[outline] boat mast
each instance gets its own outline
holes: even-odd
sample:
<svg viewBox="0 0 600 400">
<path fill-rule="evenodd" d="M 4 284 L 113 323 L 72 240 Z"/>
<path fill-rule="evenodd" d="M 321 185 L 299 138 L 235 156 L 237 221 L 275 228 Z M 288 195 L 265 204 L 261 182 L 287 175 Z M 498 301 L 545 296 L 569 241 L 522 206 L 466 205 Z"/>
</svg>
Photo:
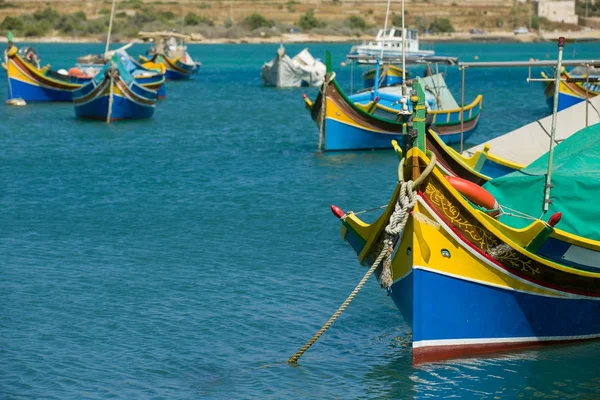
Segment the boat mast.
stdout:
<svg viewBox="0 0 600 400">
<path fill-rule="evenodd" d="M 384 53 L 385 47 L 385 41 L 387 33 L 387 26 L 390 8 L 390 6 L 391 0 L 388 0 L 384 23 L 384 32 L 380 55 L 380 60 L 383 60 Z"/>
<path fill-rule="evenodd" d="M 546 178 L 544 200 L 543 209 L 544 213 L 548 211 L 550 202 L 550 191 L 552 187 L 551 180 L 552 172 L 553 156 L 555 137 L 557 115 L 559 91 L 561 80 L 562 61 L 563 51 L 565 44 L 565 37 L 559 37 L 558 42 L 558 58 L 555 75 L 555 84 L 553 108 L 550 143 L 548 157 L 548 166 Z"/>
<path fill-rule="evenodd" d="M 405 4 L 404 0 L 400 3 L 402 4 L 401 11 L 402 25 L 401 30 L 402 28 L 402 92 L 403 96 L 407 95 L 406 79 L 406 75 L 405 70 L 406 70 L 405 55 L 405 43 L 406 39 L 405 34 L 405 10 L 404 8 Z"/>
<path fill-rule="evenodd" d="M 116 0 L 113 0 L 112 3 L 111 12 L 107 36 L 105 50 L 105 58 L 108 53 L 112 28 L 115 11 Z"/>
</svg>

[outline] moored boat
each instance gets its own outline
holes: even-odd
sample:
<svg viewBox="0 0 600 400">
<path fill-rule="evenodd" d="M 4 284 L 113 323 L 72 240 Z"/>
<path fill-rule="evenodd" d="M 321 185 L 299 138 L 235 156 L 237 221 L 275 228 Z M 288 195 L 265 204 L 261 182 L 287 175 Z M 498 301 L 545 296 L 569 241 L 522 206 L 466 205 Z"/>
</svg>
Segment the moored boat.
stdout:
<svg viewBox="0 0 600 400">
<path fill-rule="evenodd" d="M 600 190 L 595 174 L 600 160 L 600 124 L 581 130 L 524 169 L 491 181 L 482 187 L 450 178 L 437 166 L 435 154 L 427 149 L 422 114 L 413 116 L 413 127 L 417 132 L 399 168 L 399 182 L 386 210 L 371 225 L 361 221 L 355 214 L 336 211 L 342 222 L 342 236 L 357 252 L 360 263 L 371 265 L 382 254 L 387 254 L 377 271 L 380 281 L 412 329 L 413 359 L 415 363 L 551 344 L 600 338 L 600 225 L 586 222 L 600 219 L 591 203 Z M 406 225 L 392 225 L 403 218 Z M 419 102 L 424 106 L 424 97 L 421 91 Z"/>
<path fill-rule="evenodd" d="M 576 67 L 569 72 L 564 69 L 561 70 L 561 81 L 559 85 L 558 96 L 558 111 L 568 108 L 583 101 L 594 97 L 600 94 L 600 87 L 598 82 L 600 78 L 600 70 L 596 68 Z M 552 111 L 554 100 L 555 84 L 554 80 L 550 80 L 544 83 L 544 93 L 548 106 Z M 545 80 L 551 78 L 542 71 L 542 76 Z"/>
<path fill-rule="evenodd" d="M 80 118 L 100 119 L 108 122 L 116 120 L 150 118 L 154 113 L 157 96 L 156 91 L 145 88 L 136 81 L 123 65 L 119 57 L 115 55 L 93 79 L 74 92 L 73 97 L 74 107 L 76 116 Z"/>
<path fill-rule="evenodd" d="M 32 49 L 26 48 L 19 49 L 10 42 L 5 52 L 5 62 L 3 65 L 7 72 L 9 84 L 9 98 L 21 98 L 28 102 L 43 102 L 47 101 L 66 102 L 72 101 L 72 92 L 82 85 L 75 79 L 65 74 L 61 74 L 55 71 L 51 70 L 49 65 L 40 68 L 39 63 L 39 59 Z"/>
<path fill-rule="evenodd" d="M 87 82 L 99 72 L 110 58 L 115 54 L 121 59 L 121 62 L 138 83 L 142 85 L 148 89 L 157 91 L 159 100 L 166 98 L 165 74 L 166 70 L 162 64 L 148 68 L 142 65 L 135 60 L 126 52 L 126 48 L 132 44 L 129 44 L 119 49 L 108 52 L 108 54 L 94 54 L 78 57 L 76 66 L 68 71 L 70 76 L 79 77 L 82 83 Z"/>
<path fill-rule="evenodd" d="M 380 67 L 378 86 L 379 87 L 393 86 L 402 84 L 403 80 L 403 69 L 392 64 L 385 64 Z M 363 73 L 363 83 L 365 88 L 371 88 L 375 86 L 376 71 L 375 69 L 371 69 Z M 407 72 L 406 74 L 407 80 L 410 76 Z"/>
<path fill-rule="evenodd" d="M 187 51 L 186 40 L 190 40 L 190 36 L 171 32 L 140 32 L 139 35 L 143 40 L 152 40 L 156 44 L 148 50 L 146 56 L 140 56 L 139 58 L 142 65 L 147 68 L 152 68 L 154 64 L 163 64 L 165 68 L 165 73 L 166 79 L 173 80 L 187 80 L 192 78 L 197 74 L 201 64 L 193 59 Z"/>
<path fill-rule="evenodd" d="M 9 98 L 21 98 L 28 102 L 73 102 L 73 92 L 92 79 L 95 73 L 100 70 L 100 65 L 85 71 L 94 70 L 93 74 L 86 73 L 80 68 L 74 67 L 68 71 L 64 70 L 54 71 L 47 65 L 43 67 L 39 67 L 39 58 L 31 48 L 27 47 L 20 49 L 12 45 L 4 51 L 6 61 L 3 65 L 7 72 L 9 83 Z M 135 71 L 135 79 L 145 87 L 154 90 L 164 91 L 164 76 L 152 71 Z"/>
<path fill-rule="evenodd" d="M 357 95 L 353 98 L 346 95 L 337 82 L 334 74 L 329 73 L 314 103 L 305 97 L 306 106 L 319 129 L 322 149 L 326 151 L 376 149 L 384 149 L 391 148 L 391 140 L 403 141 L 401 118 L 398 114 L 398 110 L 391 108 L 392 101 L 398 101 L 398 96 L 394 94 L 388 96 L 383 88 L 374 99 L 372 93 L 364 93 Z M 462 138 L 465 142 L 476 129 L 481 111 L 482 97 L 481 94 L 469 105 L 462 109 L 430 110 L 430 114 L 436 127 L 435 131 L 446 144 L 458 143 Z M 464 112 L 464 119 L 461 124 L 461 112 Z M 377 104 L 381 101 L 388 105 Z"/>
<path fill-rule="evenodd" d="M 418 36 L 418 31 L 413 29 L 404 29 L 396 27 L 388 29 L 381 29 L 377 34 L 374 41 L 366 42 L 352 47 L 348 55 L 349 58 L 355 58 L 360 63 L 375 63 L 375 57 L 388 58 L 401 58 L 404 49 L 406 58 L 413 59 L 434 56 L 435 52 L 432 50 L 427 50 L 420 48 Z"/>
<path fill-rule="evenodd" d="M 265 63 L 261 69 L 261 78 L 265 86 L 286 87 L 317 86 L 322 85 L 326 70 L 325 65 L 311 55 L 307 48 L 304 49 L 293 57 L 289 57 L 286 53 L 284 46 L 280 45 L 274 58 L 270 61 Z"/>
</svg>

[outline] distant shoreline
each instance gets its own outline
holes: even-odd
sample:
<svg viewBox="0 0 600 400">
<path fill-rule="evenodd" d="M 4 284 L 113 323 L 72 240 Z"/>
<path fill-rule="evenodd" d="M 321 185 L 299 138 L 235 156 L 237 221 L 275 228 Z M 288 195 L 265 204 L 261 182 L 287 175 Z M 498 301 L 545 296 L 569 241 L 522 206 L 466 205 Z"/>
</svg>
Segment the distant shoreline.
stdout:
<svg viewBox="0 0 600 400">
<path fill-rule="evenodd" d="M 544 42 L 555 41 L 559 36 L 563 36 L 569 40 L 584 41 L 600 41 L 600 30 L 572 32 L 534 32 L 526 34 L 516 35 L 511 32 L 496 32 L 484 34 L 474 34 L 463 32 L 457 32 L 448 34 L 430 35 L 421 35 L 419 39 L 422 43 L 451 42 L 460 43 L 482 43 L 489 42 L 522 43 Z M 229 38 L 206 38 L 193 34 L 189 44 L 274 44 L 283 43 L 288 44 L 299 43 L 355 43 L 374 39 L 370 36 L 351 37 L 346 36 L 304 34 L 284 34 L 280 36 L 262 37 L 245 37 L 233 39 Z M 90 37 L 81 38 L 77 37 L 50 36 L 48 37 L 15 37 L 13 42 L 18 43 L 104 43 L 103 39 Z M 143 43 L 140 39 L 134 39 L 130 42 Z M 0 38 L 0 42 L 7 42 L 6 38 Z M 121 44 L 127 42 L 120 39 Z"/>
</svg>

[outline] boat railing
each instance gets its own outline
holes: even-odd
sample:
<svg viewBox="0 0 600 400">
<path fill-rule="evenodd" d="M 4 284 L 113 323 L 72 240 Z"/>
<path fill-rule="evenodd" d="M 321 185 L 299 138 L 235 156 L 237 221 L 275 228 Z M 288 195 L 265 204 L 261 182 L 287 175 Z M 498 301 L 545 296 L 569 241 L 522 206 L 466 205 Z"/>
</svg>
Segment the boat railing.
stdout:
<svg viewBox="0 0 600 400">
<path fill-rule="evenodd" d="M 467 109 L 464 104 L 465 88 L 465 73 L 467 68 L 511 68 L 528 67 L 528 73 L 527 82 L 554 82 L 555 78 L 532 78 L 532 68 L 537 67 L 552 67 L 555 75 L 557 73 L 556 68 L 558 64 L 558 60 L 531 60 L 531 61 L 475 62 L 459 62 L 458 66 L 461 71 L 461 106 L 460 121 L 461 121 L 460 150 L 461 154 L 464 150 L 464 113 Z M 588 83 L 596 81 L 599 78 L 589 78 L 589 69 L 600 66 L 600 60 L 587 60 L 561 60 L 562 67 L 574 66 L 585 67 L 588 72 L 585 77 L 579 78 L 575 78 L 559 79 L 559 81 Z M 586 117 L 586 127 L 588 126 L 589 90 L 589 85 L 586 83 L 586 109 L 585 113 Z"/>
</svg>

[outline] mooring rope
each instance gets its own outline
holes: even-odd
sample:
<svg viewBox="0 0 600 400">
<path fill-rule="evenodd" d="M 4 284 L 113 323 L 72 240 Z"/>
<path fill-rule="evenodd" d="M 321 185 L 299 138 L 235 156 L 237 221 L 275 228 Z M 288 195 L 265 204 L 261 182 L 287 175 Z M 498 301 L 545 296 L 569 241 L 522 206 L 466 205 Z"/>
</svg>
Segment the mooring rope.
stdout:
<svg viewBox="0 0 600 400">
<path fill-rule="evenodd" d="M 382 250 L 372 265 L 355 288 L 342 304 L 323 326 L 319 329 L 311 339 L 291 357 L 288 359 L 288 363 L 297 363 L 298 360 L 340 316 L 362 288 L 369 278 L 377 269 L 383 261 L 383 266 L 380 280 L 381 286 L 387 289 L 393 284 L 391 272 L 392 255 L 396 239 L 403 231 L 406 225 L 411 210 L 413 209 L 417 199 L 417 193 L 415 189 L 433 169 L 436 158 L 434 154 L 430 152 L 430 161 L 424 171 L 414 182 L 409 180 L 405 182 L 401 176 L 401 188 L 395 208 L 385 229 L 386 234 L 383 240 L 383 248 Z M 400 165 L 404 165 L 404 157 L 400 163 Z"/>
</svg>

